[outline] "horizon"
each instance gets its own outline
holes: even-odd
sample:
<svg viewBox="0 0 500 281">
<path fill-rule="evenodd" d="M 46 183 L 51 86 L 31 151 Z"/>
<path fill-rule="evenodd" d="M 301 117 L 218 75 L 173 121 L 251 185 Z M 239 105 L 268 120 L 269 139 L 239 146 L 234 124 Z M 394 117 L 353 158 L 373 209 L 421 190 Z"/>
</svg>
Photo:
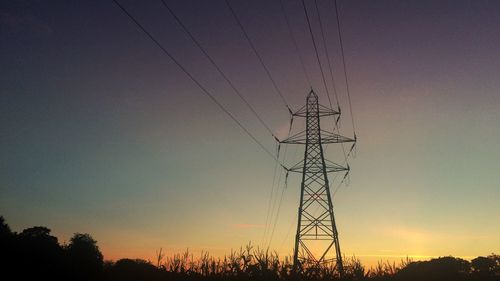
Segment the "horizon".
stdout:
<svg viewBox="0 0 500 281">
<path fill-rule="evenodd" d="M 231 255 L 231 253 L 236 253 L 241 249 L 245 249 L 246 246 L 251 246 L 255 250 L 260 249 L 250 241 L 237 248 L 231 249 L 218 249 L 221 250 L 228 250 L 225 252 L 220 252 L 223 254 L 213 254 L 212 252 L 205 249 L 196 249 L 194 250 L 189 248 L 172 250 L 160 247 L 160 248 L 154 250 L 150 255 L 140 256 L 124 256 L 108 257 L 104 254 L 104 261 L 116 262 L 122 259 L 140 259 L 155 264 L 159 253 L 163 254 L 166 259 L 170 258 L 176 255 L 184 255 L 187 253 L 197 262 L 203 255 L 208 254 L 211 258 L 222 259 Z M 394 264 L 397 266 L 408 260 L 415 261 L 431 261 L 429 260 L 445 257 L 449 257 L 458 258 L 470 261 L 478 257 L 485 257 L 489 255 L 495 255 L 496 253 L 492 252 L 476 256 L 463 256 L 443 255 L 433 256 L 411 255 L 390 255 L 392 254 L 382 255 L 358 254 L 349 256 L 344 255 L 343 260 L 349 260 L 355 258 L 360 260 L 367 270 L 373 270 L 379 264 Z M 284 254 L 278 253 L 281 260 L 292 259 L 294 253 Z M 69 239 L 62 241 L 56 236 L 60 245 L 69 245 Z M 268 249 L 269 253 L 274 253 L 273 249 Z M 97 239 L 97 246 L 102 250 L 99 244 Z M 12 230 L 15 232 L 20 233 L 21 231 Z M 54 235 L 54 230 L 49 228 Z"/>
</svg>

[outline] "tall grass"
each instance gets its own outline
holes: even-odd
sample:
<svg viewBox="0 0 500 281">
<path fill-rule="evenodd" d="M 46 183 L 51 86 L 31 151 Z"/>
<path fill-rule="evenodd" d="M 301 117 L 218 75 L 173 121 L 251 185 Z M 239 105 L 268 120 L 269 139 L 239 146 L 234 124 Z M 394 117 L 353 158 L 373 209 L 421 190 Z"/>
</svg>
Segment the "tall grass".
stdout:
<svg viewBox="0 0 500 281">
<path fill-rule="evenodd" d="M 214 257 L 205 252 L 196 257 L 188 251 L 165 258 L 161 251 L 158 253 L 156 272 L 166 274 L 153 280 L 313 280 L 317 281 L 328 280 L 372 280 L 376 281 L 391 280 L 444 280 L 464 280 L 479 281 L 500 280 L 500 256 L 493 254 L 487 257 L 478 258 L 470 262 L 458 258 L 444 257 L 422 262 L 415 262 L 408 258 L 404 259 L 398 264 L 394 262 L 380 262 L 374 267 L 367 270 L 357 257 L 344 258 L 344 275 L 340 275 L 334 264 L 294 267 L 290 256 L 279 257 L 278 253 L 254 247 L 250 244 L 223 257 Z"/>
<path fill-rule="evenodd" d="M 207 252 L 202 252 L 200 256 L 195 257 L 188 251 L 165 258 L 160 249 L 157 255 L 157 267 L 162 270 L 184 276 L 199 277 L 214 277 L 224 279 L 247 279 L 270 280 L 340 280 L 341 277 L 334 264 L 311 266 L 301 266 L 294 268 L 293 263 L 293 259 L 289 256 L 280 257 L 277 252 L 254 248 L 250 243 L 236 251 L 232 251 L 227 255 L 223 257 L 213 257 Z M 357 257 L 352 257 L 344 261 L 345 272 L 342 279 L 351 280 L 362 280 L 366 275 L 365 268 Z"/>
</svg>

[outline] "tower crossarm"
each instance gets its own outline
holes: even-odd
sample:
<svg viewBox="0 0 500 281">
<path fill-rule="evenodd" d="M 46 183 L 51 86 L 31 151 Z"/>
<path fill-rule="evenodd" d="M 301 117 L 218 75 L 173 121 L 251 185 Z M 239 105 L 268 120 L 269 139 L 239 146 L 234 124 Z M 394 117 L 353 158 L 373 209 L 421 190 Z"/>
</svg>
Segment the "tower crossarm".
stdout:
<svg viewBox="0 0 500 281">
<path fill-rule="evenodd" d="M 324 130 L 320 130 L 321 132 L 321 143 L 323 144 L 336 143 L 340 143 L 355 142 L 356 140 L 352 138 L 347 137 Z"/>
<path fill-rule="evenodd" d="M 350 170 L 349 166 L 346 167 L 339 164 L 333 162 L 329 160 L 325 159 L 325 168 L 327 173 L 336 172 L 348 171 Z M 301 160 L 291 167 L 287 169 L 287 170 L 291 172 L 302 173 L 303 171 L 303 161 L 305 160 Z M 323 171 L 323 167 L 321 166 L 308 166 L 308 171 L 312 173 L 318 173 Z"/>
<path fill-rule="evenodd" d="M 321 143 L 324 144 L 341 143 L 354 142 L 357 140 L 347 137 L 334 133 L 323 130 L 320 130 L 321 134 Z M 305 130 L 295 134 L 284 140 L 280 141 L 280 143 L 293 144 L 306 144 L 307 138 L 307 134 L 306 130 Z M 309 142 L 311 142 L 316 141 L 310 139 Z M 320 140 L 315 140 L 318 141 Z"/>
</svg>

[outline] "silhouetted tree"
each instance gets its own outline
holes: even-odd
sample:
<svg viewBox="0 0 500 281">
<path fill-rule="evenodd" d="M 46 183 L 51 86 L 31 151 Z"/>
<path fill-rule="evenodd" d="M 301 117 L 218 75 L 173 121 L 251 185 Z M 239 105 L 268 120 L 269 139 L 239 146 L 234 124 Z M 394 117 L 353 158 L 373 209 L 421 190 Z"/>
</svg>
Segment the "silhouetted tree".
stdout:
<svg viewBox="0 0 500 281">
<path fill-rule="evenodd" d="M 8 224 L 7 224 L 2 216 L 0 216 L 0 265 L 6 269 L 5 271 L 11 271 L 17 264 L 19 262 L 13 259 L 16 250 L 16 246 L 15 233 L 12 232 Z M 3 272 L 4 274 L 7 272 Z"/>
<path fill-rule="evenodd" d="M 488 273 L 493 272 L 495 265 L 495 261 L 492 259 L 485 257 L 477 257 L 471 261 L 472 268 L 474 272 L 481 273 Z"/>
<path fill-rule="evenodd" d="M 4 217 L 2 216 L 0 216 L 0 239 L 8 237 L 12 237 L 14 234 L 11 230 L 9 226 L 5 221 Z"/>
<path fill-rule="evenodd" d="M 97 241 L 92 238 L 89 234 L 83 234 L 77 233 L 70 239 L 70 243 L 66 247 L 66 252 L 70 266 L 73 280 L 96 280 L 102 278 L 103 264 L 103 256 L 97 245 Z"/>
<path fill-rule="evenodd" d="M 459 258 L 449 257 L 440 257 L 442 258 L 433 259 L 429 261 L 412 262 L 396 274 L 396 280 L 415 281 L 426 280 L 431 281 L 452 280 L 456 281 L 467 280 L 470 272 L 470 263 L 467 261 Z"/>
<path fill-rule="evenodd" d="M 495 275 L 500 277 L 500 255 L 497 255 L 493 253 L 487 257 L 492 260 L 495 261 L 495 265 L 493 271 L 495 274 Z"/>
<path fill-rule="evenodd" d="M 59 244 L 57 238 L 54 236 L 50 235 L 51 230 L 46 227 L 38 226 L 25 229 L 17 236 L 17 245 L 14 257 L 19 263 L 18 274 L 27 278 L 34 277 L 56 279 L 61 278 L 63 274 L 63 270 L 62 266 L 64 257 L 63 250 Z"/>
<path fill-rule="evenodd" d="M 477 257 L 471 261 L 472 269 L 472 276 L 474 280 L 488 281 L 489 280 L 500 280 L 500 256 L 493 254 L 487 257 Z"/>
</svg>

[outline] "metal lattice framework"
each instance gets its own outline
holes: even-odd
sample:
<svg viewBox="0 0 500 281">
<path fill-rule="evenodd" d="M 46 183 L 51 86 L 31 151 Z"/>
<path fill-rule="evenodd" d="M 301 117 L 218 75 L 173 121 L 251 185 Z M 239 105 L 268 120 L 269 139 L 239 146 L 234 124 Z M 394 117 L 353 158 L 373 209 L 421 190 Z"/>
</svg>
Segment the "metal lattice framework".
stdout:
<svg viewBox="0 0 500 281">
<path fill-rule="evenodd" d="M 322 144 L 332 143 L 355 142 L 355 140 L 329 132 L 320 129 L 320 117 L 340 115 L 338 111 L 319 105 L 317 95 L 311 90 L 307 97 L 306 105 L 292 115 L 306 118 L 306 130 L 292 136 L 281 142 L 291 144 L 305 144 L 304 160 L 291 167 L 289 171 L 302 173 L 301 193 L 298 214 L 298 221 L 294 252 L 294 265 L 317 265 L 334 263 L 339 273 L 343 274 L 343 266 L 337 229 L 335 222 L 332 200 L 330 192 L 328 176 L 328 172 L 340 172 L 349 170 L 349 166 L 345 167 L 325 159 Z"/>
</svg>

